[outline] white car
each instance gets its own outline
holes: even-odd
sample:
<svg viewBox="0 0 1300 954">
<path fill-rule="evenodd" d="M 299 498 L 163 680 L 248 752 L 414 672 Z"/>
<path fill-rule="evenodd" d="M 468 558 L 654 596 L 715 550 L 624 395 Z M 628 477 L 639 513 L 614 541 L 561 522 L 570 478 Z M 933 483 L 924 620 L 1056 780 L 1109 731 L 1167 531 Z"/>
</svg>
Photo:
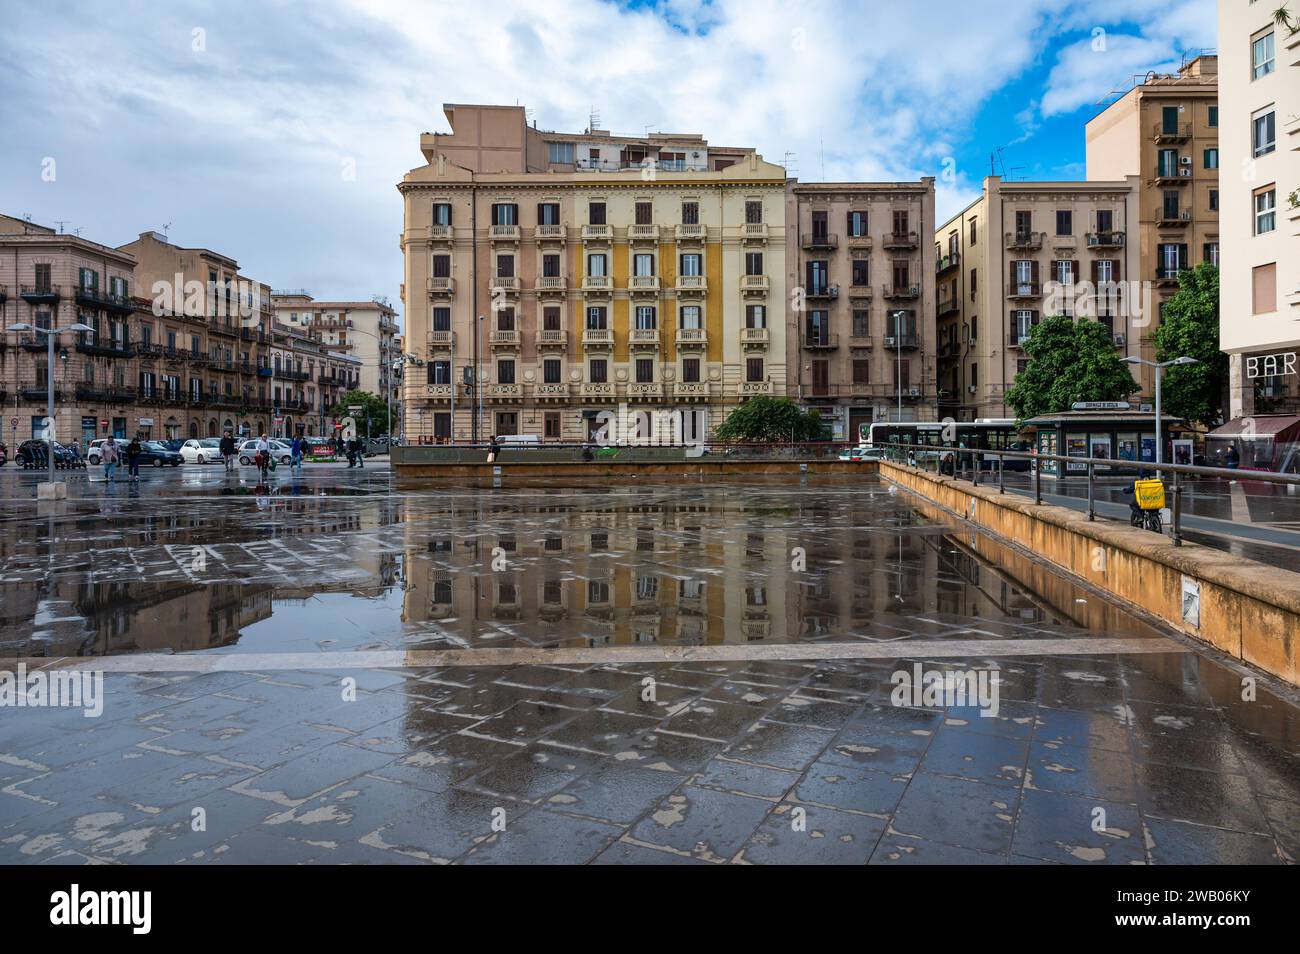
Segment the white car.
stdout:
<svg viewBox="0 0 1300 954">
<path fill-rule="evenodd" d="M 839 454 L 839 461 L 874 461 L 887 460 L 889 456 L 888 449 L 880 447 L 868 446 L 859 446 L 846 449 Z"/>
<path fill-rule="evenodd" d="M 221 462 L 225 459 L 220 450 L 220 438 L 208 438 L 206 439 L 190 439 L 185 441 L 180 448 L 180 452 L 185 463 L 194 463 Z"/>
<path fill-rule="evenodd" d="M 287 442 L 276 439 L 268 439 L 271 450 L 281 464 L 288 465 L 292 462 L 291 447 Z M 246 440 L 238 447 L 239 461 L 241 465 L 251 465 L 257 453 L 258 440 Z"/>
</svg>

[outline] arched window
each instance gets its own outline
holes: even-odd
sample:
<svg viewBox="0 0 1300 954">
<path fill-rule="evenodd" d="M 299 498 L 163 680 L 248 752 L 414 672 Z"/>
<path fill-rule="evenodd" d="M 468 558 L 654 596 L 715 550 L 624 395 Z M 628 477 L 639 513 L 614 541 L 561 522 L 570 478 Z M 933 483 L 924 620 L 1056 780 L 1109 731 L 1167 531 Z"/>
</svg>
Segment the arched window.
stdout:
<svg viewBox="0 0 1300 954">
<path fill-rule="evenodd" d="M 192 420 L 189 424 L 189 434 L 190 438 L 198 438 L 198 422 Z"/>
</svg>

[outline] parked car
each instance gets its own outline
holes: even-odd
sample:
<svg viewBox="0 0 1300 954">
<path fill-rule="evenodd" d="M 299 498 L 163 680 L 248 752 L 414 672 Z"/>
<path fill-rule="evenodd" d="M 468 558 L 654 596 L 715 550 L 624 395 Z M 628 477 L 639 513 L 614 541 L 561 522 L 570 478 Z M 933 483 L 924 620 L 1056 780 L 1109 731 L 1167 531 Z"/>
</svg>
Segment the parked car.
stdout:
<svg viewBox="0 0 1300 954">
<path fill-rule="evenodd" d="M 887 448 L 862 445 L 846 449 L 839 454 L 839 461 L 877 461 L 889 459 L 889 453 Z"/>
<path fill-rule="evenodd" d="M 27 440 L 21 444 L 15 454 L 15 461 L 18 466 L 25 468 L 30 468 L 44 465 L 45 441 Z M 68 469 L 76 467 L 84 467 L 85 463 L 77 458 L 72 451 L 57 442 L 53 442 L 55 467 L 61 469 Z"/>
<path fill-rule="evenodd" d="M 156 442 L 162 444 L 169 450 L 179 452 L 182 446 L 186 442 L 182 439 L 168 439 Z"/>
<path fill-rule="evenodd" d="M 165 465 L 178 466 L 183 462 L 183 457 L 179 452 L 169 449 L 163 441 L 147 441 L 142 443 L 143 451 L 140 457 L 140 465 L 146 465 L 150 464 L 156 467 L 160 467 Z"/>
<path fill-rule="evenodd" d="M 8 454 L 7 446 L 2 442 L 0 442 L 0 466 L 7 462 Z"/>
<path fill-rule="evenodd" d="M 291 448 L 288 443 L 278 439 L 268 439 L 270 447 L 278 462 L 282 464 L 287 465 L 291 463 Z M 238 448 L 239 462 L 243 465 L 252 465 L 257 452 L 258 439 L 244 441 Z"/>
<path fill-rule="evenodd" d="M 209 462 L 224 462 L 224 457 L 220 450 L 220 438 L 207 438 L 205 439 L 189 439 L 182 443 L 179 453 L 185 463 L 194 463 L 203 464 Z"/>
</svg>

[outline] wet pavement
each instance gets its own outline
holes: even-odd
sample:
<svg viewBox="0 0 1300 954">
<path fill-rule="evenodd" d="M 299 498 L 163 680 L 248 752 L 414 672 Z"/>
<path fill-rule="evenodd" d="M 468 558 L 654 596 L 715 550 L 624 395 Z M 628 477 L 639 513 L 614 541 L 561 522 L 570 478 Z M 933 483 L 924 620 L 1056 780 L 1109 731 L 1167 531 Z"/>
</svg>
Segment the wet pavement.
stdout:
<svg viewBox="0 0 1300 954">
<path fill-rule="evenodd" d="M 640 484 L 630 487 L 463 489 L 393 482 L 386 468 L 318 467 L 259 491 L 251 476 L 188 468 L 149 475 L 138 490 L 78 479 L 67 503 L 37 510 L 30 475 L 0 473 L 0 670 L 103 671 L 102 715 L 89 719 L 77 707 L 0 707 L 0 863 L 503 863 L 1280 863 L 1300 858 L 1300 714 L 1294 694 L 1261 677 L 1243 690 L 1244 671 L 1159 630 L 987 538 L 920 512 L 911 498 L 875 481 Z M 992 697 L 901 695 L 898 681 L 940 673 L 984 674 Z"/>
</svg>

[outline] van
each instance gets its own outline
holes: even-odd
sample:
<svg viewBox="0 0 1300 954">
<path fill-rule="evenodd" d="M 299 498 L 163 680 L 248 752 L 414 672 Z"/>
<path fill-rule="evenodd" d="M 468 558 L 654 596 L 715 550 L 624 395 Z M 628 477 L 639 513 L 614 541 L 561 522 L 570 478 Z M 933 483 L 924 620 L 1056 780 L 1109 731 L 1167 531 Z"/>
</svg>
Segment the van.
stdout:
<svg viewBox="0 0 1300 954">
<path fill-rule="evenodd" d="M 519 450 L 533 448 L 538 448 L 542 447 L 541 436 L 534 434 L 522 434 L 498 436 L 497 441 L 503 449 Z"/>
</svg>

